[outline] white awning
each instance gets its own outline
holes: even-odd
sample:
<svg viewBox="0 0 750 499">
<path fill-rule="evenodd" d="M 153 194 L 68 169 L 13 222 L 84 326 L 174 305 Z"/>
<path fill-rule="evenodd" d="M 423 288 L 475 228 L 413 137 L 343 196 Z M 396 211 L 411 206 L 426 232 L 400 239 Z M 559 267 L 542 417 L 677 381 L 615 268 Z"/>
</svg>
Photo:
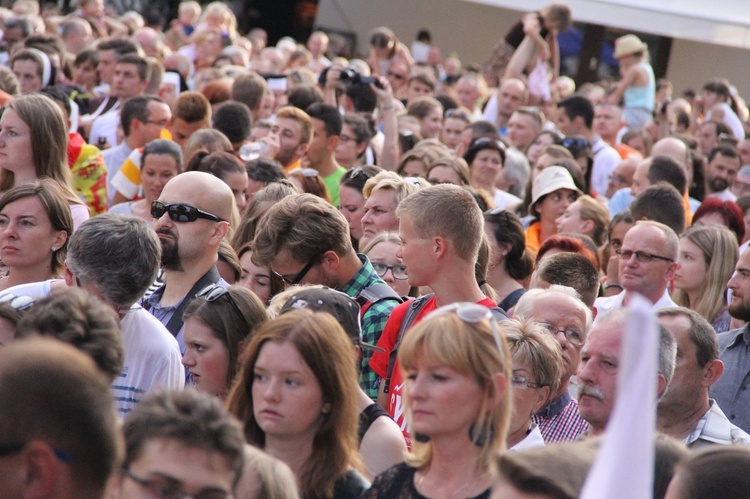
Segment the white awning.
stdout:
<svg viewBox="0 0 750 499">
<path fill-rule="evenodd" d="M 750 0 L 566 0 L 573 12 L 574 20 L 616 28 L 651 33 L 669 37 L 741 48 L 750 49 Z M 523 2 L 516 0 L 462 0 L 471 2 L 517 10 L 536 11 L 552 1 L 550 0 L 527 0 Z"/>
</svg>

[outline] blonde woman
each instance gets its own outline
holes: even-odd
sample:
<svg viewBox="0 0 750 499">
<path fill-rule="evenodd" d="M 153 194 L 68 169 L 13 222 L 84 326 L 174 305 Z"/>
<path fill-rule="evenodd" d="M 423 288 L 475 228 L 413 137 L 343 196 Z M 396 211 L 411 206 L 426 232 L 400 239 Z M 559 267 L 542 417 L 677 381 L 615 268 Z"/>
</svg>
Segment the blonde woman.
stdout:
<svg viewBox="0 0 750 499">
<path fill-rule="evenodd" d="M 726 285 L 733 272 L 738 259 L 738 247 L 736 237 L 726 227 L 714 224 L 690 227 L 680 238 L 680 249 L 678 259 L 679 267 L 675 273 L 674 282 L 675 291 L 672 297 L 677 304 L 694 310 L 708 320 L 718 334 L 728 330 L 730 321 L 725 295 Z"/>
<path fill-rule="evenodd" d="M 589 235 L 598 247 L 601 247 L 606 241 L 607 233 L 610 221 L 610 214 L 608 208 L 602 203 L 587 195 L 583 195 L 570 205 L 560 217 L 556 219 L 557 233 L 568 233 Z"/>
<path fill-rule="evenodd" d="M 496 455 L 504 450 L 512 409 L 512 398 L 509 393 L 511 376 L 511 356 L 499 325 L 488 308 L 472 303 L 455 303 L 436 310 L 412 329 L 405 337 L 398 352 L 398 359 L 405 376 L 405 409 L 414 438 L 412 448 L 405 461 L 391 468 L 376 478 L 366 498 L 417 497 L 489 497 L 493 474 L 492 464 Z"/>
</svg>

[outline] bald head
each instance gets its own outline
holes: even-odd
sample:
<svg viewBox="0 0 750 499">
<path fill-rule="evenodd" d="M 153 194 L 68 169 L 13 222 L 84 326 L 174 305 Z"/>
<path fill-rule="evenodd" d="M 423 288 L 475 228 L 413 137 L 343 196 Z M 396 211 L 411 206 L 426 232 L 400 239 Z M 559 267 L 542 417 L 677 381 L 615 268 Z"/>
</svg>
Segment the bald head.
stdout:
<svg viewBox="0 0 750 499">
<path fill-rule="evenodd" d="M 160 199 L 170 204 L 187 204 L 217 216 L 226 221 L 230 220 L 234 206 L 234 196 L 228 185 L 219 178 L 207 173 L 195 171 L 191 172 L 185 172 L 174 177 L 168 181 L 163 190 Z"/>
<path fill-rule="evenodd" d="M 684 171 L 687 170 L 689 159 L 689 152 L 686 144 L 682 141 L 673 137 L 666 137 L 656 142 L 651 149 L 651 156 L 663 155 L 671 157 L 677 161 Z"/>
</svg>

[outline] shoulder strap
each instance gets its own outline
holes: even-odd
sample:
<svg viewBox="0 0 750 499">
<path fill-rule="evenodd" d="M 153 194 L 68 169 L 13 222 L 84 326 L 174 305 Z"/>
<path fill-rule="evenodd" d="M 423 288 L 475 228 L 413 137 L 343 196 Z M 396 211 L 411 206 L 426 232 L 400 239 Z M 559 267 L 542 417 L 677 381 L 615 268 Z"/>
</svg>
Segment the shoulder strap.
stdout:
<svg viewBox="0 0 750 499">
<path fill-rule="evenodd" d="M 221 277 L 215 266 L 212 266 L 210 270 L 195 283 L 177 308 L 166 326 L 172 335 L 176 337 L 183 326 L 183 314 L 188 305 L 194 300 L 197 293 L 206 287 L 219 281 Z"/>
<path fill-rule="evenodd" d="M 376 282 L 363 289 L 357 297 L 356 300 L 361 306 L 360 317 L 363 317 L 367 310 L 373 305 L 381 301 L 388 300 L 393 300 L 399 303 L 403 302 L 402 298 L 387 284 L 383 282 Z"/>
<path fill-rule="evenodd" d="M 384 383 L 384 393 L 389 393 L 392 375 L 397 357 L 398 349 L 405 333 L 410 327 L 419 313 L 430 299 L 434 296 L 434 292 L 420 297 L 411 302 L 402 322 L 399 331 L 398 338 L 394 346 L 389 355 L 387 374 Z"/>
</svg>

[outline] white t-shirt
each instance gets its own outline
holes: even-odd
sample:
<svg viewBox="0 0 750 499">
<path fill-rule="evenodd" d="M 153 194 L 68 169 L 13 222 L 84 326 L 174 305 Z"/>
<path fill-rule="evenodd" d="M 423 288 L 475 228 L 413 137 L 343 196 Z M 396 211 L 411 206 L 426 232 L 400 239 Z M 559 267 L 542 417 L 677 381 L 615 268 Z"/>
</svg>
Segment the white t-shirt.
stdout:
<svg viewBox="0 0 750 499">
<path fill-rule="evenodd" d="M 116 408 L 122 415 L 130 412 L 147 393 L 158 389 L 177 390 L 184 388 L 185 377 L 178 342 L 157 319 L 136 303 L 121 321 L 125 353 L 124 369 L 112 384 L 111 389 Z"/>
</svg>

